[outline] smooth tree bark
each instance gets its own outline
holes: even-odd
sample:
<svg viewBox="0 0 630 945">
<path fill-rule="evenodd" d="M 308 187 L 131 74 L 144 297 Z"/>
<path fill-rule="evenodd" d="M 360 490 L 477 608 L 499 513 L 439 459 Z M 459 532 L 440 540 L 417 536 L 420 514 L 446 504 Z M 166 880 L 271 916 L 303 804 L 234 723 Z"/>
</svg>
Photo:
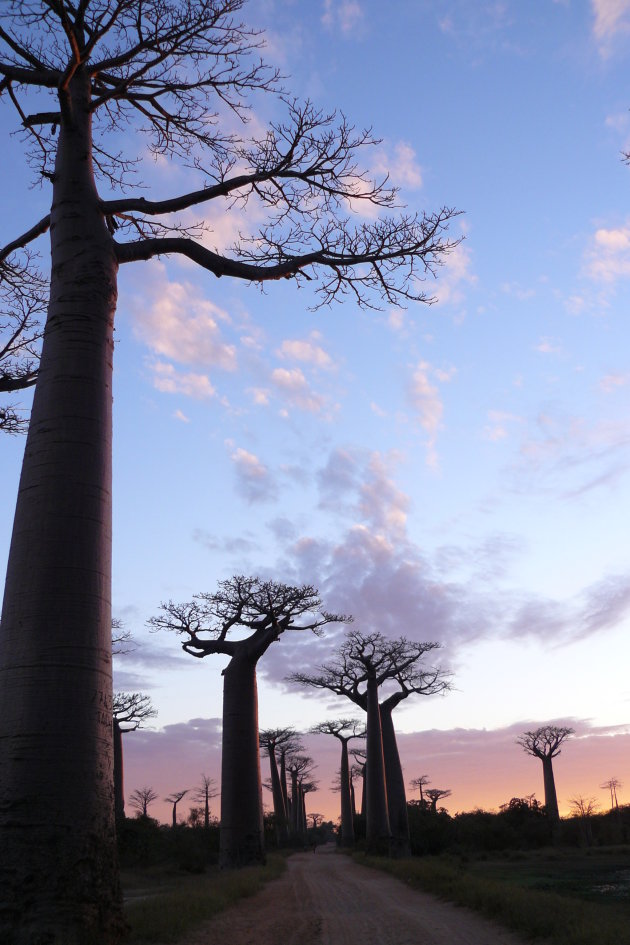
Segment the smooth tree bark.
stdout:
<svg viewBox="0 0 630 945">
<path fill-rule="evenodd" d="M 341 744 L 340 776 L 339 780 L 341 805 L 340 818 L 340 828 L 341 846 L 346 847 L 354 846 L 353 793 L 350 769 L 348 743 L 354 739 L 364 739 L 367 733 L 364 726 L 355 719 L 341 718 L 320 723 L 311 730 L 316 734 L 328 734 L 337 738 Z"/>
<path fill-rule="evenodd" d="M 50 210 L 0 250 L 0 265 L 13 268 L 41 235 L 50 234 L 50 279 L 47 318 L 15 512 L 1 621 L 0 658 L 0 889 L 0 935 L 21 945 L 46 936 L 51 943 L 109 945 L 119 939 L 123 928 L 114 836 L 111 646 L 111 454 L 113 328 L 119 265 L 173 255 L 185 257 L 215 277 L 226 276 L 260 284 L 286 278 L 318 288 L 323 304 L 349 295 L 360 304 L 431 301 L 422 284 L 456 243 L 445 236 L 455 212 L 446 206 L 431 214 L 386 214 L 354 226 L 347 217 L 347 202 L 391 211 L 398 201 L 386 180 L 371 182 L 358 165 L 363 151 L 375 143 L 369 132 L 356 132 L 346 120 L 283 97 L 275 74 L 256 59 L 260 36 L 237 20 L 243 0 L 6 0 L 0 10 L 0 98 L 14 110 L 19 127 L 30 137 L 30 158 L 49 195 Z M 269 215 L 258 232 L 251 231 L 230 254 L 207 249 L 179 215 L 211 204 L 243 206 L 252 195 Z M 150 199 L 143 191 L 125 192 L 135 160 L 148 150 L 196 168 L 194 189 L 169 198 Z M 227 130 L 221 119 L 241 115 L 250 92 L 277 94 L 286 116 L 250 142 Z M 119 157 L 119 141 L 132 150 Z"/>
<path fill-rule="evenodd" d="M 134 731 L 141 727 L 146 720 L 153 717 L 157 714 L 153 707 L 149 696 L 141 693 L 131 693 L 119 692 L 114 694 L 113 702 L 114 772 L 114 785 L 115 813 L 117 821 L 124 818 L 124 775 L 123 752 L 123 733 Z"/>
<path fill-rule="evenodd" d="M 522 747 L 525 752 L 537 758 L 542 762 L 545 800 L 545 807 L 555 835 L 560 820 L 553 768 L 552 759 L 561 753 L 561 744 L 574 733 L 574 729 L 566 726 L 546 725 L 534 730 L 526 732 L 517 739 L 517 743 Z"/>
<path fill-rule="evenodd" d="M 319 674 L 294 673 L 289 678 L 294 681 L 328 690 L 348 698 L 367 713 L 366 771 L 364 781 L 365 792 L 366 838 L 368 848 L 376 852 L 384 852 L 386 847 L 392 855 L 406 855 L 409 849 L 409 833 L 404 782 L 391 714 L 396 705 L 413 693 L 428 695 L 447 691 L 450 686 L 449 675 L 441 669 L 426 667 L 424 661 L 426 655 L 439 647 L 438 643 L 416 643 L 403 638 L 392 640 L 378 633 L 366 634 L 351 630 L 340 648 L 336 660 L 323 666 Z M 379 688 L 385 685 L 396 687 L 379 705 Z"/>
<path fill-rule="evenodd" d="M 152 628 L 173 631 L 184 637 L 182 644 L 184 651 L 198 658 L 214 654 L 228 655 L 231 659 L 224 670 L 221 793 L 220 864 L 224 868 L 238 867 L 264 861 L 262 794 L 260 764 L 257 685 L 256 670 L 258 662 L 270 646 L 288 629 L 309 630 L 318 634 L 327 623 L 347 620 L 344 616 L 323 611 L 316 589 L 308 585 L 297 587 L 251 577 L 236 576 L 220 583 L 218 592 L 195 595 L 194 601 L 178 605 L 171 602 L 161 604 L 162 613 L 149 621 Z M 234 631 L 248 632 L 246 639 L 234 639 L 228 635 Z"/>
</svg>

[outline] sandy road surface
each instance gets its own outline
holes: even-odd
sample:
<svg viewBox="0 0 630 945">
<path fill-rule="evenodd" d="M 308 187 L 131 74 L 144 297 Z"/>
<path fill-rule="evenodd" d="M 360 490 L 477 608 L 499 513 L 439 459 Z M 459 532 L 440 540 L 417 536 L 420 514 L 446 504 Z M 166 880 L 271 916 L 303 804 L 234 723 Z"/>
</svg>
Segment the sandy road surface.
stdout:
<svg viewBox="0 0 630 945">
<path fill-rule="evenodd" d="M 349 858 L 334 851 L 334 846 L 318 848 L 317 853 L 300 853 L 289 858 L 287 872 L 254 897 L 243 901 L 209 922 L 182 941 L 180 945 L 524 945 L 524 941 L 469 911 L 408 888 L 400 882 L 378 871 L 359 866 Z"/>
</svg>

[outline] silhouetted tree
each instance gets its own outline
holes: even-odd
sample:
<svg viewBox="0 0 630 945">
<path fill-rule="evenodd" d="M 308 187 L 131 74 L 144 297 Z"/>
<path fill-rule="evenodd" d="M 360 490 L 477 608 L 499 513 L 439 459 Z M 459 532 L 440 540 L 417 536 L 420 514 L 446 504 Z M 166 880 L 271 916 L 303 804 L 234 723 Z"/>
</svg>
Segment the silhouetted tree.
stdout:
<svg viewBox="0 0 630 945">
<path fill-rule="evenodd" d="M 270 788 L 272 795 L 278 844 L 282 845 L 287 842 L 289 833 L 287 798 L 286 769 L 285 760 L 287 752 L 295 752 L 303 750 L 296 740 L 297 734 L 293 728 L 262 729 L 259 734 L 260 746 L 267 751 L 270 767 Z M 278 767 L 277 749 L 281 756 L 282 764 L 282 774 Z"/>
<path fill-rule="evenodd" d="M 432 812 L 437 813 L 437 804 L 439 800 L 451 796 L 451 789 L 429 789 L 425 792 L 430 801 L 430 808 Z"/>
<path fill-rule="evenodd" d="M 264 859 L 256 670 L 258 662 L 270 646 L 288 629 L 310 630 L 318 634 L 327 623 L 348 619 L 323 610 L 316 589 L 308 585 L 297 587 L 251 577 L 236 576 L 220 583 L 218 592 L 195 595 L 193 601 L 182 604 L 166 603 L 161 605 L 162 614 L 148 621 L 153 628 L 173 631 L 184 637 L 183 650 L 199 659 L 214 654 L 224 654 L 231 658 L 224 671 L 221 795 L 221 847 L 220 862 L 223 867 L 238 867 Z M 249 632 L 246 638 L 234 639 L 229 635 L 234 631 Z"/>
<path fill-rule="evenodd" d="M 313 759 L 309 756 L 298 754 L 287 755 L 286 762 L 287 772 L 291 779 L 290 834 L 294 840 L 302 840 L 306 830 L 305 805 L 304 800 L 304 784 L 307 783 L 313 770 Z"/>
<path fill-rule="evenodd" d="M 349 847 L 354 844 L 353 812 L 351 790 L 351 781 L 348 750 L 348 743 L 353 739 L 366 737 L 366 730 L 363 724 L 354 719 L 342 718 L 320 723 L 311 729 L 313 733 L 333 735 L 341 742 L 341 757 L 339 782 L 341 799 L 341 820 L 340 833 L 342 846 Z"/>
<path fill-rule="evenodd" d="M 352 749 L 350 753 L 354 757 L 356 763 L 353 767 L 353 771 L 355 775 L 361 778 L 362 785 L 361 796 L 361 816 L 365 817 L 366 811 L 366 769 L 367 753 L 359 749 Z"/>
<path fill-rule="evenodd" d="M 122 737 L 124 733 L 134 731 L 141 727 L 146 720 L 156 716 L 156 711 L 153 707 L 149 696 L 141 693 L 133 693 L 119 692 L 114 694 L 113 703 L 114 764 L 113 768 L 114 784 L 115 808 L 117 818 L 124 818 L 124 776 L 123 753 L 123 741 Z"/>
<path fill-rule="evenodd" d="M 210 799 L 217 796 L 218 792 L 214 790 L 215 783 L 214 779 L 202 773 L 200 785 L 194 790 L 193 799 L 203 803 L 203 818 L 204 828 L 208 831 L 210 824 Z"/>
<path fill-rule="evenodd" d="M 294 673 L 289 678 L 293 681 L 328 690 L 348 698 L 367 712 L 366 821 L 366 838 L 369 850 L 381 849 L 392 840 L 391 852 L 401 856 L 409 853 L 409 833 L 405 787 L 392 718 L 393 709 L 412 693 L 427 695 L 446 691 L 450 686 L 448 674 L 439 669 L 425 667 L 423 661 L 427 653 L 440 647 L 437 643 L 418 643 L 402 638 L 393 640 L 378 633 L 366 634 L 351 629 L 333 661 L 323 665 L 319 674 Z M 379 704 L 379 689 L 386 683 L 395 688 Z"/>
<path fill-rule="evenodd" d="M 46 287 L 43 279 L 34 265 L 30 254 L 23 253 L 10 264 L 5 260 L 0 263 L 0 394 L 10 394 L 32 387 L 36 382 L 40 343 L 42 332 L 40 324 L 46 309 Z M 28 420 L 24 412 L 15 403 L 8 403 L 0 406 L 0 432 L 17 433 L 26 431 Z"/>
<path fill-rule="evenodd" d="M 143 817 L 148 817 L 148 806 L 157 799 L 158 795 L 151 787 L 144 787 L 134 791 L 129 798 L 131 806 L 137 810 L 139 815 Z"/>
<path fill-rule="evenodd" d="M 189 789 L 185 789 L 180 791 L 172 793 L 163 800 L 168 803 L 172 803 L 172 827 L 176 829 L 177 823 L 176 813 L 178 804 L 189 791 Z"/>
<path fill-rule="evenodd" d="M 599 806 L 595 798 L 585 798 L 580 795 L 570 799 L 571 816 L 579 818 L 582 838 L 585 845 L 589 847 L 593 845 L 593 837 L 591 821 L 592 815 L 596 813 Z"/>
<path fill-rule="evenodd" d="M 249 142 L 224 127 L 223 115 L 242 116 L 250 92 L 281 92 L 274 73 L 254 58 L 261 38 L 237 19 L 243 0 L 4 0 L 0 14 L 0 97 L 14 108 L 17 124 L 31 142 L 30 158 L 43 184 L 51 187 L 51 211 L 0 249 L 0 263 L 16 266 L 16 255 L 45 233 L 50 233 L 51 259 L 48 313 L 17 501 L 2 615 L 0 737 L 13 747 L 0 757 L 1 792 L 12 801 L 0 805 L 1 882 L 11 906 L 2 919 L 2 934 L 30 943 L 41 933 L 66 945 L 75 934 L 108 944 L 123 931 L 115 851 L 111 715 L 111 440 L 113 331 L 119 265 L 170 255 L 185 257 L 209 273 L 261 284 L 286 277 L 319 289 L 322 304 L 349 296 L 360 305 L 430 299 L 423 285 L 454 244 L 444 237 L 453 209 L 418 215 L 388 213 L 353 226 L 346 211 L 349 201 L 388 211 L 399 204 L 387 181 L 370 182 L 357 163 L 363 150 L 375 142 L 369 132 L 356 132 L 347 121 L 282 95 L 287 116 Z M 205 247 L 196 230 L 175 217 L 193 207 L 244 205 L 251 196 L 268 212 L 267 221 L 226 254 Z M 196 169 L 193 191 L 153 201 L 141 189 L 125 196 L 130 172 L 146 153 L 170 157 Z M 129 150 L 113 154 L 109 134 Z M 57 733 L 73 731 L 62 750 Z"/>
<path fill-rule="evenodd" d="M 427 775 L 422 775 L 412 780 L 409 783 L 411 788 L 418 788 L 420 796 L 420 803 L 424 804 L 423 788 L 427 785 L 431 783 Z"/>
<path fill-rule="evenodd" d="M 611 803 L 611 810 L 615 809 L 619 810 L 619 805 L 617 795 L 617 788 L 623 787 L 623 784 L 615 777 L 613 777 L 599 786 L 603 789 L 607 789 L 610 791 Z"/>
<path fill-rule="evenodd" d="M 559 822 L 559 811 L 552 764 L 552 759 L 560 753 L 560 747 L 567 738 L 574 734 L 574 729 L 564 726 L 546 725 L 532 731 L 528 731 L 517 738 L 517 742 L 525 752 L 541 760 L 543 768 L 545 807 L 550 820 L 556 827 Z"/>
</svg>

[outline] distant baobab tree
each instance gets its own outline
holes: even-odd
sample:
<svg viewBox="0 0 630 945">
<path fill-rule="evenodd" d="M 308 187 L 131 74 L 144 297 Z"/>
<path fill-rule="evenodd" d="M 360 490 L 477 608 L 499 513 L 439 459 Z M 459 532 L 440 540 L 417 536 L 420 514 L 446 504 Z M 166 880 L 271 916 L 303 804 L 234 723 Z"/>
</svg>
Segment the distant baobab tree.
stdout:
<svg viewBox="0 0 630 945">
<path fill-rule="evenodd" d="M 622 788 L 623 784 L 615 777 L 613 777 L 599 786 L 603 789 L 607 789 L 610 791 L 611 803 L 611 810 L 615 809 L 619 810 L 619 806 L 617 794 L 617 788 Z"/>
<path fill-rule="evenodd" d="M 420 775 L 419 777 L 412 779 L 409 783 L 410 787 L 419 789 L 420 799 L 421 806 L 424 803 L 423 788 L 427 785 L 431 783 L 427 775 Z"/>
<path fill-rule="evenodd" d="M 240 867 L 264 860 L 262 793 L 260 766 L 256 669 L 258 662 L 272 644 L 287 630 L 308 630 L 318 634 L 327 623 L 343 621 L 349 618 L 324 611 L 316 589 L 309 585 L 293 586 L 254 577 L 236 576 L 220 583 L 217 592 L 196 594 L 191 602 L 176 604 L 170 601 L 161 605 L 161 614 L 149 620 L 151 628 L 172 631 L 183 637 L 182 647 L 185 652 L 198 658 L 219 654 L 230 656 L 230 660 L 224 671 L 220 839 L 220 862 L 222 867 Z M 249 635 L 234 639 L 232 632 Z"/>
<path fill-rule="evenodd" d="M 351 629 L 333 661 L 323 665 L 318 673 L 311 674 L 300 672 L 290 675 L 290 680 L 343 695 L 367 713 L 366 820 L 366 840 L 368 848 L 374 851 L 388 849 L 397 855 L 407 855 L 409 851 L 409 830 L 404 780 L 392 717 L 393 709 L 411 694 L 430 695 L 447 691 L 450 687 L 450 675 L 439 668 L 425 666 L 425 655 L 440 647 L 438 643 L 409 641 L 405 638 L 391 639 L 379 633 L 367 634 Z M 395 690 L 380 698 L 384 685 Z"/>
<path fill-rule="evenodd" d="M 259 734 L 260 747 L 266 750 L 269 759 L 270 769 L 270 788 L 272 795 L 277 838 L 280 846 L 286 844 L 289 834 L 289 818 L 286 776 L 286 756 L 287 752 L 297 753 L 303 749 L 296 740 L 297 734 L 294 728 L 262 729 Z M 277 751 L 280 756 L 282 768 L 278 769 L 278 762 Z"/>
<path fill-rule="evenodd" d="M 430 809 L 433 813 L 437 813 L 437 804 L 439 800 L 449 797 L 453 792 L 449 789 L 434 789 L 429 789 L 425 792 L 430 801 Z"/>
<path fill-rule="evenodd" d="M 165 798 L 165 802 L 172 804 L 172 827 L 176 829 L 177 821 L 176 813 L 178 804 L 189 791 L 189 789 L 184 789 L 170 794 L 170 795 Z"/>
<path fill-rule="evenodd" d="M 194 789 L 192 797 L 195 801 L 203 804 L 204 829 L 208 830 L 210 826 L 210 799 L 216 797 L 218 792 L 214 790 L 215 780 L 204 773 L 201 776 L 201 783 Z"/>
<path fill-rule="evenodd" d="M 130 795 L 130 805 L 137 810 L 140 816 L 144 817 L 148 817 L 148 806 L 158 798 L 158 794 L 150 787 L 147 786 L 136 790 Z"/>
<path fill-rule="evenodd" d="M 561 753 L 560 748 L 564 741 L 574 733 L 574 729 L 564 726 L 546 725 L 532 731 L 528 731 L 517 738 L 517 742 L 525 752 L 541 760 L 543 768 L 545 807 L 550 821 L 555 828 L 559 823 L 559 811 L 552 763 L 552 759 Z"/>
<path fill-rule="evenodd" d="M 304 794 L 316 788 L 315 782 L 310 778 L 315 766 L 311 756 L 299 754 L 287 755 L 286 762 L 287 772 L 291 779 L 291 802 L 290 835 L 295 840 L 302 840 L 306 831 L 305 801 Z"/>
<path fill-rule="evenodd" d="M 148 695 L 137 692 L 119 692 L 114 694 L 113 701 L 113 728 L 114 750 L 114 764 L 113 768 L 114 782 L 115 810 L 117 819 L 124 818 L 124 776 L 123 753 L 123 734 L 139 729 L 148 719 L 156 716 L 156 712 Z"/>
<path fill-rule="evenodd" d="M 352 739 L 363 739 L 367 736 L 364 724 L 354 719 L 341 718 L 323 722 L 313 727 L 311 731 L 316 734 L 326 734 L 331 735 L 338 739 L 341 744 L 340 778 L 341 822 L 340 828 L 341 846 L 350 847 L 354 844 L 354 831 L 348 744 Z"/>
</svg>

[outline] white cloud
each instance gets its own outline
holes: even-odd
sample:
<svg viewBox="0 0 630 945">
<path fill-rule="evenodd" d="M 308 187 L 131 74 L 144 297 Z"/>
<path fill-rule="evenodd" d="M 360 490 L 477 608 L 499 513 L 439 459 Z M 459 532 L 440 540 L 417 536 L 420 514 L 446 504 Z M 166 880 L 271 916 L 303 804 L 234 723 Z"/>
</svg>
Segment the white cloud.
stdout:
<svg viewBox="0 0 630 945">
<path fill-rule="evenodd" d="M 417 162 L 415 150 L 407 142 L 399 141 L 393 147 L 393 154 L 385 150 L 381 150 L 373 170 L 378 175 L 388 175 L 393 185 L 411 189 L 420 189 L 423 183 L 421 166 Z"/>
<path fill-rule="evenodd" d="M 277 487 L 264 463 L 254 454 L 240 447 L 232 452 L 230 457 L 234 465 L 236 473 L 237 488 L 241 495 L 250 503 L 270 501 L 277 497 Z"/>
<path fill-rule="evenodd" d="M 484 427 L 483 434 L 484 439 L 492 441 L 498 441 L 504 439 L 509 435 L 508 424 L 522 422 L 522 418 L 508 412 L 496 410 L 490 410 L 488 413 L 488 419 L 489 423 Z"/>
<path fill-rule="evenodd" d="M 591 4 L 593 16 L 593 33 L 597 41 L 600 54 L 604 57 L 610 55 L 613 41 L 617 36 L 630 34 L 630 0 L 591 0 Z"/>
<path fill-rule="evenodd" d="M 173 416 L 180 421 L 186 423 L 190 423 L 190 418 L 183 413 L 179 408 L 174 412 Z"/>
<path fill-rule="evenodd" d="M 318 342 L 321 337 L 320 332 L 312 332 L 308 340 L 287 339 L 283 341 L 276 353 L 282 359 L 300 361 L 311 365 L 318 368 L 330 368 L 333 363 L 332 359 L 329 355 Z"/>
<path fill-rule="evenodd" d="M 249 388 L 246 392 L 250 394 L 254 403 L 259 406 L 268 406 L 270 399 L 270 394 L 269 390 L 262 388 Z"/>
<path fill-rule="evenodd" d="M 608 374 L 601 379 L 599 386 L 604 393 L 610 393 L 619 388 L 627 386 L 630 382 L 630 373 L 626 373 Z"/>
<path fill-rule="evenodd" d="M 560 345 L 552 339 L 548 337 L 543 337 L 538 344 L 534 346 L 534 349 L 540 353 L 545 354 L 557 354 L 561 353 L 562 349 Z"/>
<path fill-rule="evenodd" d="M 427 361 L 420 361 L 416 367 L 408 391 L 408 398 L 415 411 L 418 421 L 429 436 L 427 446 L 427 463 L 432 466 L 437 465 L 437 456 L 435 450 L 435 444 L 438 432 L 442 425 L 443 409 L 443 403 L 438 389 L 432 381 L 432 377 L 442 383 L 449 382 L 457 371 L 453 366 L 448 369 L 435 369 Z"/>
<path fill-rule="evenodd" d="M 362 6 L 357 0 L 324 0 L 324 12 L 321 19 L 325 27 L 330 30 L 338 30 L 346 36 L 352 35 L 356 36 L 358 28 L 362 26 L 364 17 Z"/>
<path fill-rule="evenodd" d="M 591 279 L 607 288 L 612 288 L 618 280 L 630 277 L 630 225 L 613 228 L 598 228 L 592 238 L 591 243 L 586 253 L 586 273 Z"/>
<path fill-rule="evenodd" d="M 149 365 L 153 376 L 153 387 L 165 393 L 176 393 L 196 399 L 208 399 L 216 394 L 208 376 L 204 374 L 178 372 L 173 365 L 160 361 L 155 361 Z"/>
<path fill-rule="evenodd" d="M 222 340 L 219 322 L 229 323 L 230 319 L 226 312 L 203 297 L 195 286 L 186 283 L 170 281 L 165 277 L 163 265 L 153 265 L 151 271 L 152 277 L 146 281 L 143 287 L 144 294 L 133 306 L 134 331 L 149 347 L 155 354 L 183 363 L 219 367 L 225 370 L 234 370 L 236 366 L 236 348 Z"/>
<path fill-rule="evenodd" d="M 301 368 L 290 369 L 278 368 L 272 371 L 270 380 L 276 390 L 276 394 L 284 398 L 285 402 L 290 406 L 313 413 L 321 413 L 326 400 L 320 395 L 311 390 Z"/>
<path fill-rule="evenodd" d="M 464 300 L 466 287 L 474 286 L 477 282 L 477 276 L 471 271 L 472 265 L 472 259 L 470 251 L 464 243 L 460 243 L 445 257 L 443 265 L 439 268 L 437 278 L 437 286 L 435 294 L 439 305 L 460 305 Z"/>
</svg>

